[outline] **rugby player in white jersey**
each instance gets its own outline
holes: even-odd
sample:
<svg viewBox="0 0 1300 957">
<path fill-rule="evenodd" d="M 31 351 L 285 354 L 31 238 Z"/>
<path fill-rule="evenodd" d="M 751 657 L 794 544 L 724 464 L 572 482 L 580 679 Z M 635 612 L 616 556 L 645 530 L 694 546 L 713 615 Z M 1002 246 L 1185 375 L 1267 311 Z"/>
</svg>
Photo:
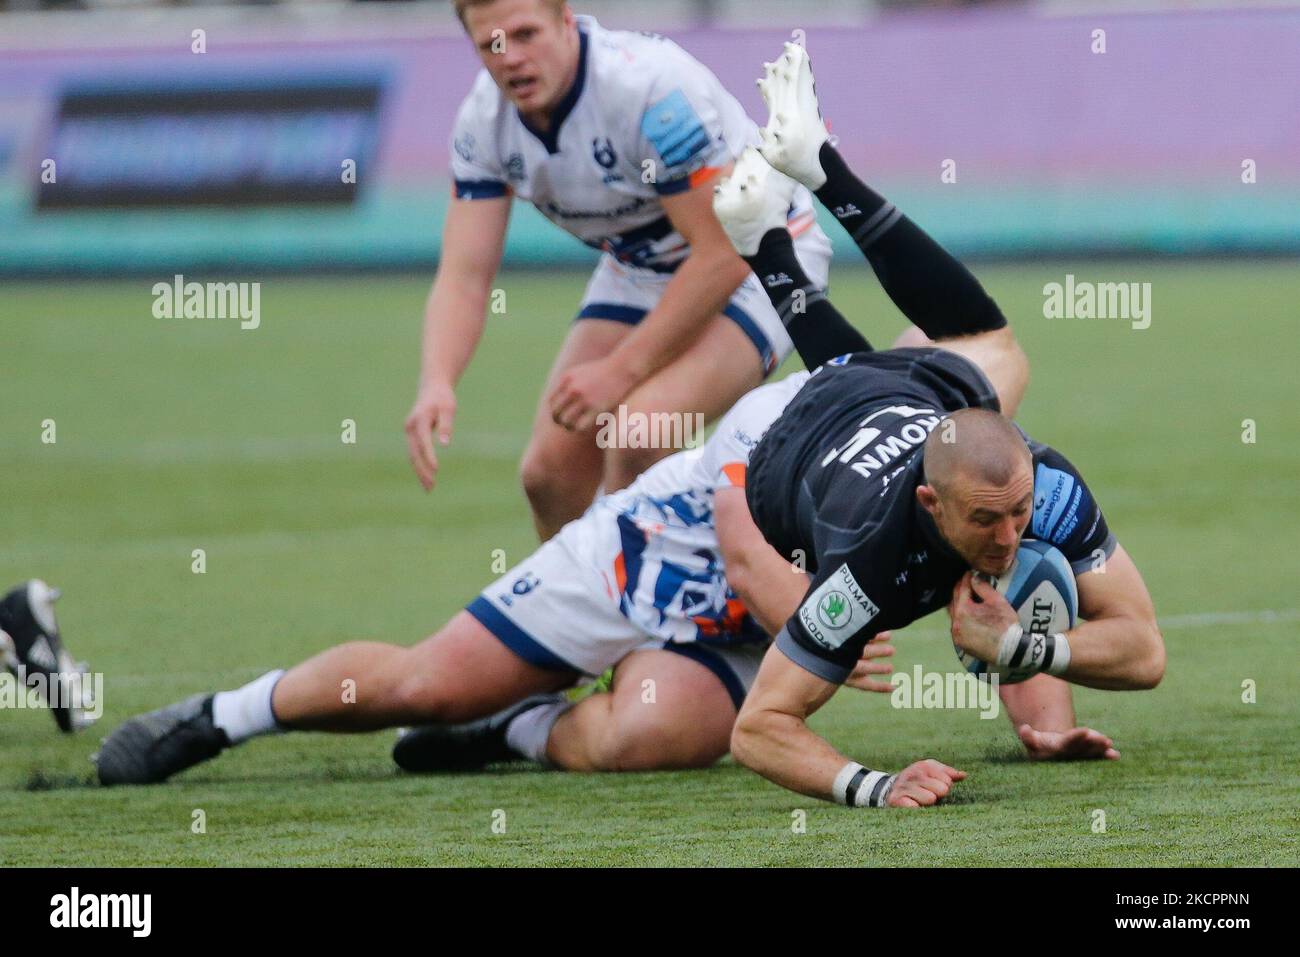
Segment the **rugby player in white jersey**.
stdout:
<svg viewBox="0 0 1300 957">
<path fill-rule="evenodd" d="M 670 40 L 649 34 L 606 30 L 589 17 L 577 17 L 563 0 L 455 0 L 454 7 L 484 65 L 456 117 L 450 158 L 455 192 L 445 221 L 441 259 L 427 304 L 419 392 L 406 424 L 410 458 L 421 483 L 431 489 L 438 469 L 436 446 L 450 444 L 456 410 L 455 388 L 481 339 L 492 281 L 499 267 L 512 197 L 530 201 L 546 218 L 602 254 L 577 308 L 575 320 L 551 369 L 521 464 L 521 478 L 542 541 L 583 512 L 601 486 L 610 491 L 625 487 L 670 448 L 597 447 L 596 415 L 626 405 L 628 413 L 701 413 L 711 421 L 762 380 L 792 349 L 783 323 L 720 227 L 711 208 L 712 182 L 757 135 L 757 127 L 711 72 Z M 827 281 L 830 242 L 816 224 L 811 194 L 799 189 L 786 216 L 801 264 L 822 287 Z"/>
<path fill-rule="evenodd" d="M 95 758 L 103 784 L 156 783 L 254 737 L 296 730 L 351 732 L 424 724 L 398 741 L 393 757 L 407 770 L 466 769 L 523 757 L 571 770 L 642 770 L 704 767 L 726 754 L 736 715 L 779 620 L 755 621 L 739 603 L 726 574 L 745 575 L 743 566 L 727 569 L 713 520 L 714 490 L 743 484 L 748 455 L 756 439 L 809 377 L 804 371 L 750 392 L 724 419 L 703 448 L 683 451 L 653 466 L 628 489 L 598 498 L 586 512 L 486 589 L 433 636 L 412 647 L 358 640 L 332 648 L 286 671 L 271 671 L 240 689 L 198 695 L 127 721 L 108 737 Z M 888 673 L 889 644 L 869 643 L 850 683 L 867 690 L 893 690 L 876 676 Z M 615 666 L 612 692 L 589 695 L 575 704 L 558 691 Z M 670 667 L 674 661 L 698 670 L 702 680 Z M 624 669 L 623 662 L 658 660 Z"/>
</svg>

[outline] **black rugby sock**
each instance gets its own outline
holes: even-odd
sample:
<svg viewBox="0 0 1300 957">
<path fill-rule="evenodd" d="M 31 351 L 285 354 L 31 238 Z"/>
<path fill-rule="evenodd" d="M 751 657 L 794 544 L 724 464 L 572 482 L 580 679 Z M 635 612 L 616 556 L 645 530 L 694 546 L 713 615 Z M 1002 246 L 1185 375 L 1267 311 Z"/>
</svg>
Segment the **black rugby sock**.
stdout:
<svg viewBox="0 0 1300 957">
<path fill-rule="evenodd" d="M 889 297 L 908 319 L 934 340 L 978 333 L 1004 327 L 1007 323 L 999 308 L 972 274 L 929 235 L 853 174 L 838 152 L 827 142 L 820 147 L 819 160 L 828 180 L 816 193 L 821 202 L 836 216 L 868 260 Z"/>
<path fill-rule="evenodd" d="M 801 267 L 794 250 L 792 237 L 786 228 L 778 227 L 770 230 L 763 236 L 756 255 L 743 257 L 758 277 L 806 367 L 811 370 L 832 358 L 848 353 L 872 351 L 870 343 L 830 302 L 825 292 L 812 282 Z"/>
</svg>

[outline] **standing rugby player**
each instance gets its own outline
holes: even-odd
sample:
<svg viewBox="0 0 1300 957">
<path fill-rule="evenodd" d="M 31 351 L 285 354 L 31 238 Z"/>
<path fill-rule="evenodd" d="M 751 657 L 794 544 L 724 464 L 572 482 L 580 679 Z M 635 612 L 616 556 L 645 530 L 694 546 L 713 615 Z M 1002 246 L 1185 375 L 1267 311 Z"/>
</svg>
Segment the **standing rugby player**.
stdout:
<svg viewBox="0 0 1300 957">
<path fill-rule="evenodd" d="M 455 0 L 455 9 L 484 65 L 457 117 L 451 143 L 454 196 L 445 222 L 442 256 L 427 307 L 419 392 L 406 424 L 410 458 L 423 486 L 432 488 L 438 465 L 434 446 L 450 443 L 456 409 L 455 388 L 481 339 L 491 284 L 499 266 L 512 196 L 528 200 L 556 225 L 603 253 L 578 306 L 577 317 L 552 367 L 521 465 L 522 482 L 543 541 L 584 511 L 600 488 L 623 488 L 670 449 L 597 447 L 595 417 L 624 403 L 630 413 L 701 413 L 711 421 L 764 378 L 792 349 L 787 331 L 757 280 L 731 246 L 711 208 L 712 182 L 757 135 L 756 126 L 708 69 L 666 38 L 603 29 L 592 18 L 575 16 L 564 0 Z M 820 287 L 827 281 L 830 242 L 816 224 L 810 193 L 799 188 L 785 216 L 802 267 Z"/>
</svg>

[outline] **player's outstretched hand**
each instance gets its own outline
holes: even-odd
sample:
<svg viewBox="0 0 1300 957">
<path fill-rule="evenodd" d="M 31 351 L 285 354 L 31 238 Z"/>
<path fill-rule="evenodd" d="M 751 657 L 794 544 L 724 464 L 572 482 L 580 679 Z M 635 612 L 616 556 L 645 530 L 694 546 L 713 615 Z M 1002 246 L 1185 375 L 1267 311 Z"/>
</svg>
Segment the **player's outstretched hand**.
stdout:
<svg viewBox="0 0 1300 957">
<path fill-rule="evenodd" d="M 1121 756 L 1110 738 L 1090 728 L 1079 727 L 1064 731 L 1037 731 L 1027 724 L 1021 724 L 1016 731 L 1032 760 L 1093 760 L 1100 759 L 1115 760 Z"/>
<path fill-rule="evenodd" d="M 846 685 L 860 690 L 884 693 L 891 693 L 895 687 L 887 680 L 880 680 L 870 676 L 876 675 L 889 675 L 892 671 L 892 665 L 887 661 L 875 659 L 888 658 L 894 654 L 894 648 L 890 643 L 893 634 L 887 630 L 876 635 L 864 648 L 861 656 L 849 678 L 845 681 Z"/>
<path fill-rule="evenodd" d="M 433 488 L 438 467 L 432 436 L 436 431 L 439 443 L 444 446 L 450 444 L 456 410 L 456 401 L 453 389 L 449 385 L 435 383 L 422 387 L 405 423 L 405 429 L 410 460 L 420 482 L 427 492 Z"/>
<path fill-rule="evenodd" d="M 934 759 L 924 759 L 911 765 L 899 773 L 891 789 L 886 804 L 891 807 L 911 807 L 932 806 L 948 795 L 953 784 L 967 777 L 967 773 L 948 766 Z"/>
</svg>

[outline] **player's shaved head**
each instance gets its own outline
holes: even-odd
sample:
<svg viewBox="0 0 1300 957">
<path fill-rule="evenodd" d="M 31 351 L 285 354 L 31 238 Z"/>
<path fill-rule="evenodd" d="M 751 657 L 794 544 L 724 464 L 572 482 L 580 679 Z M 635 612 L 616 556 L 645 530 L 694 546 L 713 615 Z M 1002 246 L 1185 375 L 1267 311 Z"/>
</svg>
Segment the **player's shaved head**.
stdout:
<svg viewBox="0 0 1300 957">
<path fill-rule="evenodd" d="M 1021 470 L 1030 467 L 1031 454 L 1019 430 L 1004 416 L 987 409 L 969 408 L 953 412 L 931 432 L 924 446 L 923 459 L 926 482 L 945 498 L 960 486 L 974 484 L 1001 487 L 1009 485 Z"/>
<path fill-rule="evenodd" d="M 1031 453 L 1020 431 L 1004 416 L 986 409 L 962 409 L 951 414 L 931 432 L 922 451 L 925 483 L 916 489 L 918 501 L 930 513 L 941 535 L 974 569 L 990 574 L 1002 574 L 1014 560 L 1018 542 L 1031 518 L 1034 473 Z"/>
</svg>

